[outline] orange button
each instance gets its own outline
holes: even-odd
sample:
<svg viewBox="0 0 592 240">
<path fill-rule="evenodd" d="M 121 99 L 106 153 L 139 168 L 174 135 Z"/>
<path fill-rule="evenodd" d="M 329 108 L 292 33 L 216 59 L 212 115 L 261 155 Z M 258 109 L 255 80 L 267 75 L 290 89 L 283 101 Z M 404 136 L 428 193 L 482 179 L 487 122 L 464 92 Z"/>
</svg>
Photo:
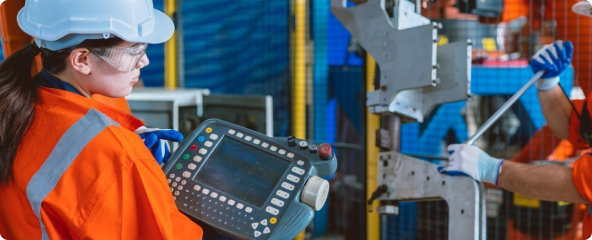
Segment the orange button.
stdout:
<svg viewBox="0 0 592 240">
<path fill-rule="evenodd" d="M 272 224 L 276 224 L 277 223 L 277 219 L 274 217 L 272 217 L 269 222 Z"/>
</svg>

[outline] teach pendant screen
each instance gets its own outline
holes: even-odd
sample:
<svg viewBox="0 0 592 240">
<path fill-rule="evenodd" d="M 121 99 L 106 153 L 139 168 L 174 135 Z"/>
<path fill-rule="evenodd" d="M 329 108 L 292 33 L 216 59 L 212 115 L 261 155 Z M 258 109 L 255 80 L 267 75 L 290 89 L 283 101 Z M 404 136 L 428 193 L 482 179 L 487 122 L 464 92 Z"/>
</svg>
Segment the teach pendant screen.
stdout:
<svg viewBox="0 0 592 240">
<path fill-rule="evenodd" d="M 264 205 L 268 197 L 272 194 L 275 187 L 281 179 L 289 167 L 291 163 L 287 161 L 232 139 L 228 137 L 224 137 L 213 152 L 195 178 L 195 180 L 202 183 L 210 186 L 222 192 L 260 208 Z"/>
</svg>

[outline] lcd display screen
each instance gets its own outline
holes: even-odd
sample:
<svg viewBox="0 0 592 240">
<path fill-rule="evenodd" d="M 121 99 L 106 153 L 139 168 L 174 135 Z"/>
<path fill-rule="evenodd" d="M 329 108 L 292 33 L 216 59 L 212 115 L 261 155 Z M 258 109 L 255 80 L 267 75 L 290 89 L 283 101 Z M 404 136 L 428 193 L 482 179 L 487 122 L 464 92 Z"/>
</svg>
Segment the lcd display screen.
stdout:
<svg viewBox="0 0 592 240">
<path fill-rule="evenodd" d="M 268 197 L 273 194 L 273 190 L 290 166 L 291 162 L 282 159 L 228 137 L 224 137 L 204 164 L 194 179 L 195 180 L 218 190 L 233 197 L 260 208 L 264 205 Z"/>
</svg>

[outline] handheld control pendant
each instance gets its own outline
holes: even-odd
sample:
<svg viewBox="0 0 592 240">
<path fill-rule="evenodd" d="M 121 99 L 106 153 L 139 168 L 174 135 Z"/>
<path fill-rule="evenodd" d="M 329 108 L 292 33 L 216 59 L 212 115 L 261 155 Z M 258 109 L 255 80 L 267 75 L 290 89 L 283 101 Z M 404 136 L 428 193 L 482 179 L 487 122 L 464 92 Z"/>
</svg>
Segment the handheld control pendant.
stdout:
<svg viewBox="0 0 592 240">
<path fill-rule="evenodd" d="M 195 131 L 190 134 L 173 155 L 164 169 L 176 203 L 180 210 L 190 217 L 213 227 L 223 234 L 243 239 L 292 239 L 306 227 L 313 219 L 315 210 L 320 210 L 326 201 L 329 189 L 329 183 L 320 177 L 331 175 L 336 171 L 337 163 L 336 158 L 329 144 L 319 144 L 290 137 L 270 137 L 234 124 L 215 119 L 210 119 L 201 124 Z"/>
</svg>

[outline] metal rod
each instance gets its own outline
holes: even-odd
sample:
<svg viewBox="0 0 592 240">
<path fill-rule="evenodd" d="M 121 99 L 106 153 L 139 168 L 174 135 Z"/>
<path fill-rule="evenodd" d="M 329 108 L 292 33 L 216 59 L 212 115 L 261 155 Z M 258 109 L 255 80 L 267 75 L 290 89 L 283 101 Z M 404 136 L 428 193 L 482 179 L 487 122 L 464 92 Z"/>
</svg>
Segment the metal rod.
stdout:
<svg viewBox="0 0 592 240">
<path fill-rule="evenodd" d="M 499 109 L 488 119 L 466 143 L 467 144 L 471 145 L 487 130 L 520 98 L 527 90 L 527 89 L 545 74 L 545 71 L 539 71 L 521 88 Z"/>
</svg>

